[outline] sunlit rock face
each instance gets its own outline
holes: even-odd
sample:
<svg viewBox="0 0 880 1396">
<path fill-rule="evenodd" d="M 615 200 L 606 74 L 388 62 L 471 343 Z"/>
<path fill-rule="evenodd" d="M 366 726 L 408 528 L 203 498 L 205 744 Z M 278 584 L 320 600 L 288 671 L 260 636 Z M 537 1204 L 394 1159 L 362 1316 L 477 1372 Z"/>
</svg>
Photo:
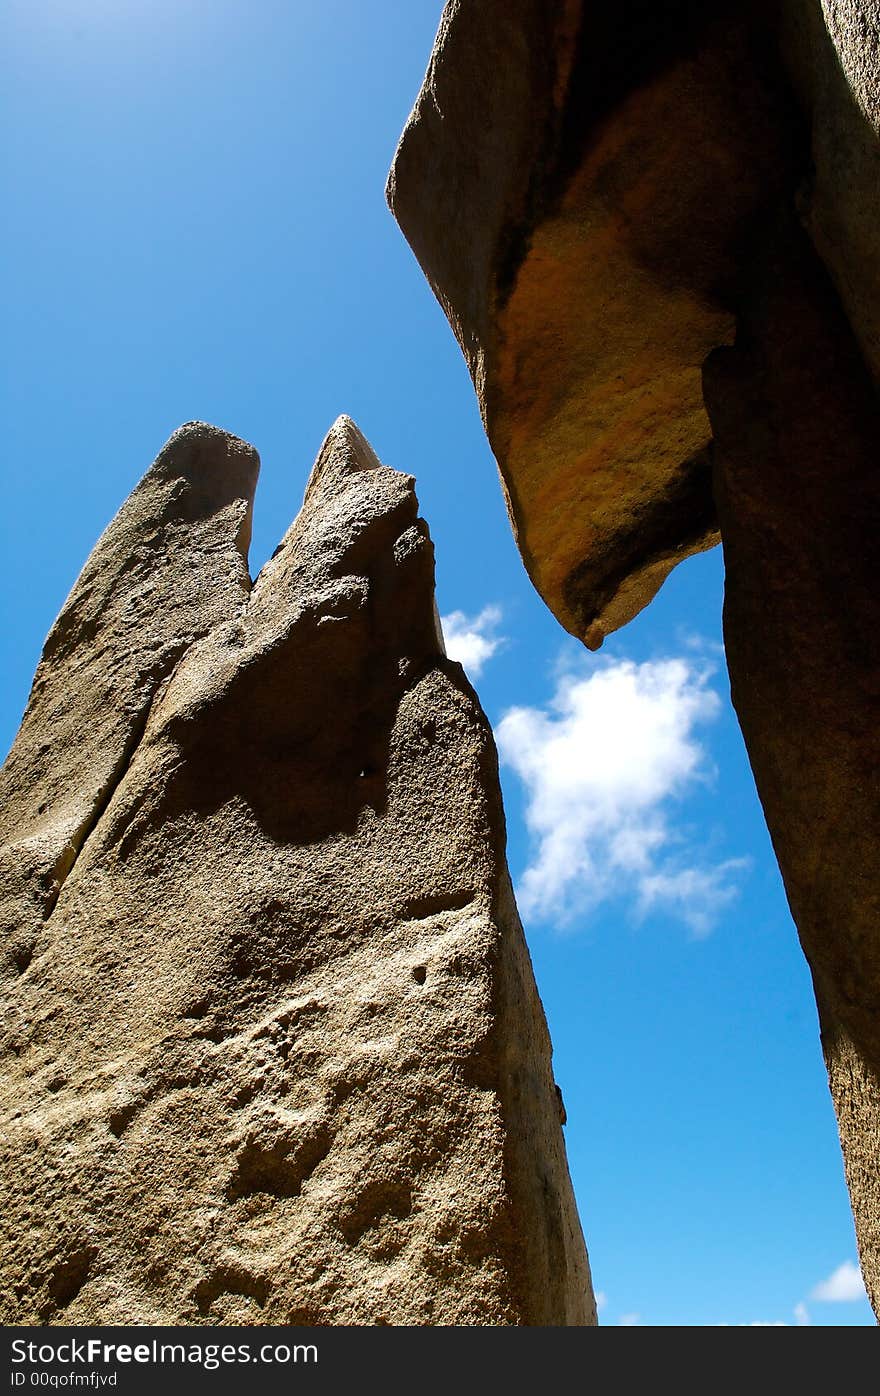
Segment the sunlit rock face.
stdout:
<svg viewBox="0 0 880 1396">
<path fill-rule="evenodd" d="M 98 543 L 48 639 L 23 724 L 2 774 L 4 905 L 0 1311 L 7 1324 L 594 1324 L 589 1268 L 568 1174 L 547 1032 L 505 866 L 503 818 L 492 733 L 460 666 L 446 659 L 436 619 L 432 548 L 410 477 L 381 465 L 353 423 L 342 417 L 324 441 L 297 520 L 252 586 L 245 562 L 258 457 L 245 443 L 198 422 L 177 431 Z"/>
<path fill-rule="evenodd" d="M 741 4 L 579 6 L 568 0 L 455 0 L 446 9 L 428 75 L 398 149 L 388 188 L 392 208 L 448 313 L 471 367 L 523 558 L 535 584 L 563 625 L 591 647 L 642 609 L 678 559 L 719 541 L 699 371 L 707 352 L 734 335 L 736 282 L 754 219 L 789 186 L 798 125 L 791 101 L 777 89 L 770 40 Z"/>
<path fill-rule="evenodd" d="M 876 457 L 880 336 L 880 8 L 877 0 L 804 0 L 594 4 L 587 0 L 449 0 L 422 89 L 398 148 L 388 186 L 390 205 L 447 314 L 469 364 L 522 556 L 535 585 L 562 625 L 592 648 L 643 608 L 679 559 L 722 539 L 726 571 L 725 632 L 733 695 L 802 942 L 812 967 L 866 1281 L 876 1307 L 880 1300 L 880 945 L 878 941 L 878 673 L 875 562 L 878 515 Z"/>
</svg>

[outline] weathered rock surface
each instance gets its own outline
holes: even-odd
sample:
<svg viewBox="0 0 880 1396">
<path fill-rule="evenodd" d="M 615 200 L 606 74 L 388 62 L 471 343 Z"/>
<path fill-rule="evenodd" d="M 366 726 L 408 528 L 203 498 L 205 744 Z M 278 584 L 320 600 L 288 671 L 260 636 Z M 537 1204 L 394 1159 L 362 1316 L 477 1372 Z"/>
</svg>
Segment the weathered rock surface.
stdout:
<svg viewBox="0 0 880 1396">
<path fill-rule="evenodd" d="M 409 477 L 381 466 L 354 425 L 343 417 L 330 432 L 311 477 L 301 513 L 251 590 L 244 556 L 257 457 L 244 443 L 197 423 L 178 432 L 99 542 L 48 640 L 26 717 L 4 772 L 5 906 L 0 1312 L 7 1323 L 580 1324 L 596 1322 L 587 1261 L 567 1171 L 547 1033 L 506 871 L 503 816 L 491 730 L 460 667 L 444 658 L 433 599 L 433 552 Z"/>
<path fill-rule="evenodd" d="M 880 45 L 877 0 L 790 0 L 786 5 L 742 0 L 655 5 L 633 0 L 603 7 L 586 0 L 449 0 L 427 75 L 396 155 L 387 190 L 392 209 L 446 312 L 470 366 L 522 556 L 534 584 L 563 625 L 593 648 L 646 605 L 678 560 L 719 540 L 708 453 L 711 434 L 702 400 L 701 365 L 710 350 L 733 339 L 739 299 L 756 229 L 794 197 L 838 285 L 865 353 L 880 375 L 880 236 Z"/>
<path fill-rule="evenodd" d="M 20 968 L 25 968 L 40 930 L 77 855 L 119 781 L 144 730 L 153 698 L 189 645 L 216 624 L 239 613 L 247 603 L 250 586 L 246 560 L 250 538 L 252 505 L 259 464 L 256 452 L 241 441 L 205 424 L 189 423 L 176 432 L 98 542 L 47 639 L 19 734 L 0 774 L 0 928 Z"/>
<path fill-rule="evenodd" d="M 428 75 L 397 152 L 387 191 L 392 208 L 448 315 L 470 365 L 523 559 L 537 588 L 564 627 L 593 647 L 647 604 L 677 560 L 718 541 L 700 371 L 705 354 L 734 335 L 734 283 L 755 216 L 791 182 L 794 107 L 773 82 L 773 55 L 756 8 L 741 3 L 648 5 L 631 0 L 612 6 L 557 0 L 453 0 L 447 5 Z"/>
<path fill-rule="evenodd" d="M 875 381 L 880 382 L 880 107 L 880 1 L 869 0 L 784 0 L 780 13 L 781 40 L 787 67 L 808 125 L 810 139 L 809 170 L 798 196 L 798 209 L 816 249 L 831 276 Z"/>
<path fill-rule="evenodd" d="M 397 151 L 388 198 L 465 351 L 505 488 L 514 530 L 532 581 L 562 624 L 592 648 L 647 603 L 676 561 L 722 537 L 727 571 L 725 630 L 734 698 L 796 922 L 812 968 L 866 1284 L 880 1313 L 880 949 L 878 919 L 876 475 L 880 341 L 880 0 L 804 0 L 594 4 L 588 0 L 448 0 L 425 82 Z"/>
<path fill-rule="evenodd" d="M 733 698 L 816 992 L 825 1058 L 838 1119 L 865 1280 L 875 1310 L 880 1313 L 880 670 L 875 556 L 880 532 L 880 479 L 877 468 L 880 410 L 876 393 L 827 274 L 800 228 L 782 223 L 756 258 L 752 292 L 743 307 L 737 347 L 716 350 L 705 368 L 706 400 L 714 432 L 717 491 L 726 569 L 724 631 Z"/>
</svg>

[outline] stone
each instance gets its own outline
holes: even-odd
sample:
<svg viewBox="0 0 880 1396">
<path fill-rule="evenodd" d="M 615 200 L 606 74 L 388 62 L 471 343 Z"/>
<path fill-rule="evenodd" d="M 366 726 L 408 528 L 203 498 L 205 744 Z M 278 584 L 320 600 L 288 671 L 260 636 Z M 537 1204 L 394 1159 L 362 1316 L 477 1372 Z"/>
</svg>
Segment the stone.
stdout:
<svg viewBox="0 0 880 1396">
<path fill-rule="evenodd" d="M 702 399 L 701 364 L 709 351 L 733 340 L 741 285 L 756 228 L 793 199 L 836 284 L 866 358 L 880 379 L 880 5 L 877 0 L 786 0 L 781 4 L 684 0 L 662 7 L 631 0 L 609 7 L 582 0 L 448 0 L 424 83 L 396 153 L 387 188 L 388 201 L 450 321 L 468 363 L 503 484 L 512 526 L 531 580 L 563 626 L 593 649 L 646 605 L 678 561 L 719 541 L 709 450 L 711 434 Z"/>
<path fill-rule="evenodd" d="M 876 1312 L 880 1310 L 880 887 L 880 666 L 875 573 L 880 521 L 880 482 L 877 471 L 880 405 L 859 348 L 825 268 L 797 224 L 780 223 L 756 257 L 751 294 L 743 306 L 738 344 L 715 351 L 704 368 L 705 396 L 713 429 L 716 487 L 725 559 L 724 635 L 731 690 L 816 995 L 822 1044 L 837 1115 L 865 1282 Z"/>
<path fill-rule="evenodd" d="M 565 629 L 593 648 L 647 604 L 677 561 L 719 541 L 708 448 L 711 436 L 701 394 L 701 363 L 711 348 L 734 337 L 736 276 L 756 216 L 790 186 L 799 130 L 793 100 L 776 82 L 772 45 L 758 8 L 739 4 L 648 5 L 631 0 L 609 7 L 558 0 L 453 0 L 447 5 L 424 86 L 400 142 L 386 190 L 391 207 L 447 314 L 468 361 L 506 494 L 513 529 L 531 580 Z"/>
<path fill-rule="evenodd" d="M 434 602 L 433 551 L 410 477 L 381 465 L 353 422 L 341 417 L 322 446 L 297 520 L 251 587 L 245 560 L 257 455 L 242 442 L 198 423 L 177 432 L 98 544 L 48 640 L 19 736 L 3 774 L 6 907 L 3 1028 L 0 1313 L 7 1324 L 573 1324 L 596 1323 L 588 1262 L 569 1178 L 547 1031 L 506 869 L 504 821 L 492 731 L 460 666 L 445 658 Z"/>
<path fill-rule="evenodd" d="M 787 69 L 809 130 L 809 167 L 798 193 L 798 212 L 841 300 L 847 318 L 876 381 L 880 383 L 880 212 L 880 3 L 875 0 L 784 0 L 780 12 L 781 42 Z"/>
<path fill-rule="evenodd" d="M 450 321 L 469 365 L 523 560 L 539 593 L 564 627 L 592 649 L 647 604 L 677 561 L 721 538 L 726 567 L 725 638 L 733 696 L 796 924 L 811 968 L 866 1287 L 880 1315 L 880 949 L 878 941 L 878 674 L 876 586 L 878 390 L 880 366 L 880 0 L 678 1 L 662 6 L 628 0 L 606 7 L 587 0 L 448 0 L 422 90 L 400 141 L 388 183 L 388 201 Z"/>
<path fill-rule="evenodd" d="M 154 697 L 192 641 L 246 606 L 250 584 L 246 561 L 259 460 L 255 450 L 235 438 L 202 423 L 187 423 L 176 432 L 97 543 L 46 641 L 23 722 L 0 776 L 0 930 L 20 969 L 25 967 L 70 868 L 105 807 L 143 733 Z"/>
</svg>

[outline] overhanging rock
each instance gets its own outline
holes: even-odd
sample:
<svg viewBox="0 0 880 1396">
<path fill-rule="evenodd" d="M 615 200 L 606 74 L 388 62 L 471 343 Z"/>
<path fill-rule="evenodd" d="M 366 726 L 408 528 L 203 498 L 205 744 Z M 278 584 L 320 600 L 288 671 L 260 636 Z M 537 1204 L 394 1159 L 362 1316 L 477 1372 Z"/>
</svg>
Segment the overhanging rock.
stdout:
<svg viewBox="0 0 880 1396">
<path fill-rule="evenodd" d="M 880 358 L 880 9 L 879 0 L 617 0 L 448 0 L 422 90 L 401 140 L 388 184 L 389 201 L 465 352 L 505 488 L 514 532 L 533 583 L 563 626 L 593 649 L 646 605 L 676 562 L 722 538 L 726 573 L 724 630 L 732 693 L 800 938 L 812 972 L 866 1287 L 880 1314 L 880 854 L 880 716 L 876 556 L 880 519 L 877 462 Z"/>
</svg>

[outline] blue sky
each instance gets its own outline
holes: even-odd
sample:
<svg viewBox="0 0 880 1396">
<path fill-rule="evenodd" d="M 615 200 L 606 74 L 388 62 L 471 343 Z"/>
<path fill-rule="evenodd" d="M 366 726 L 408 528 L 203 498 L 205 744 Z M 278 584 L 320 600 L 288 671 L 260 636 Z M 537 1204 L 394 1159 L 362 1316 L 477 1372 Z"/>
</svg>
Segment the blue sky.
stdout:
<svg viewBox="0 0 880 1396">
<path fill-rule="evenodd" d="M 255 443 L 263 460 L 251 561 L 256 572 L 295 515 L 315 452 L 332 419 L 350 412 L 386 463 L 413 472 L 437 549 L 438 598 L 452 648 L 465 660 L 499 736 L 511 859 L 567 1108 L 566 1144 L 605 1322 L 669 1325 L 766 1323 L 863 1326 L 874 1322 L 857 1277 L 855 1244 L 810 986 L 729 701 L 721 650 L 722 563 L 718 550 L 681 566 L 646 613 L 592 657 L 563 633 L 533 591 L 518 558 L 468 375 L 449 328 L 384 204 L 383 186 L 395 145 L 420 83 L 441 9 L 440 0 L 48 0 L 5 0 L 0 25 L 6 56 L 3 95 L 3 411 L 5 451 L 2 744 L 12 742 L 45 634 L 97 536 L 174 428 L 193 417 L 215 422 Z"/>
</svg>

